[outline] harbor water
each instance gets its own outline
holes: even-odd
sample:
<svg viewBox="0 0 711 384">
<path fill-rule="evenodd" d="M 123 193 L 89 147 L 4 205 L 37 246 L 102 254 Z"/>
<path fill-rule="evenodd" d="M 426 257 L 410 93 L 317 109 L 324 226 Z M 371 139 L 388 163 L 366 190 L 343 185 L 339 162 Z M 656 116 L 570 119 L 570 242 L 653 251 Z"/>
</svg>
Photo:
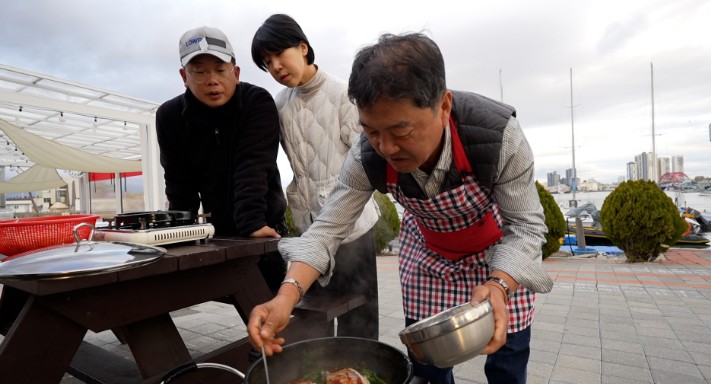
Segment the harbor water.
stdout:
<svg viewBox="0 0 711 384">
<path fill-rule="evenodd" d="M 674 202 L 678 198 L 680 206 L 693 208 L 707 216 L 711 216 L 711 195 L 703 195 L 695 191 L 689 191 L 681 193 L 674 191 L 664 191 Z M 604 191 L 600 192 L 575 192 L 575 198 L 578 206 L 587 203 L 593 203 L 599 209 L 601 209 L 605 199 L 612 191 Z M 570 201 L 574 198 L 570 192 L 563 194 L 553 194 L 555 200 L 564 213 L 570 208 Z"/>
<path fill-rule="evenodd" d="M 699 211 L 707 220 L 711 220 L 711 195 L 705 195 L 695 191 L 677 192 L 679 191 L 664 191 L 673 202 L 679 201 L 677 205 L 681 207 L 688 207 Z M 577 201 L 577 206 L 581 206 L 586 203 L 593 203 L 597 209 L 601 209 L 606 197 L 613 191 L 603 191 L 599 192 L 576 192 L 575 197 Z M 570 192 L 563 194 L 553 194 L 555 200 L 563 213 L 567 212 L 570 208 L 570 201 L 574 198 Z M 701 235 L 711 240 L 711 232 L 699 233 Z"/>
</svg>

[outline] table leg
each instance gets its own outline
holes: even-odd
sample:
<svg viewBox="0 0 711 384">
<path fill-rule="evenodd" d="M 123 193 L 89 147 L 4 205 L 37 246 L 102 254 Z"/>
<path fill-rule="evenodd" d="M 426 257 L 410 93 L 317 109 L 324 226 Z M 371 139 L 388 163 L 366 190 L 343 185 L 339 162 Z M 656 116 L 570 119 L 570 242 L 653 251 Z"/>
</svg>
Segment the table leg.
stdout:
<svg viewBox="0 0 711 384">
<path fill-rule="evenodd" d="M 12 325 L 27 301 L 29 294 L 8 286 L 4 286 L 0 295 L 0 333 L 6 334 L 9 329 Z"/>
<path fill-rule="evenodd" d="M 3 383 L 24 384 L 42 384 L 59 383 L 65 373 L 86 333 L 87 329 L 73 322 L 38 303 L 35 297 L 30 297 L 21 311 L 0 346 L 0 377 Z"/>
<path fill-rule="evenodd" d="M 172 369 L 191 360 L 190 354 L 169 314 L 165 314 L 121 327 L 121 332 L 130 348 L 140 372 L 144 378 Z"/>
</svg>

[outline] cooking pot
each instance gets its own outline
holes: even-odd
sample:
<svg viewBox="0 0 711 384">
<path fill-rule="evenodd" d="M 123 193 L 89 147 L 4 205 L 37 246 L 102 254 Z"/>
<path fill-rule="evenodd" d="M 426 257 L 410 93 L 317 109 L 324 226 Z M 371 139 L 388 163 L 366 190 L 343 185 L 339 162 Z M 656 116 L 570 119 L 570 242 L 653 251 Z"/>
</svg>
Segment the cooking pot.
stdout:
<svg viewBox="0 0 711 384">
<path fill-rule="evenodd" d="M 366 369 L 374 373 L 385 382 L 389 384 L 400 384 L 409 383 L 412 378 L 413 372 L 412 364 L 406 354 L 396 348 L 375 340 L 352 337 L 329 337 L 302 341 L 286 345 L 282 352 L 267 358 L 270 384 L 285 384 L 302 378 L 310 374 L 325 371 L 334 371 L 346 368 L 352 368 L 357 370 Z M 248 384 L 266 384 L 266 377 L 263 363 L 261 358 L 254 362 L 245 375 L 232 367 L 211 363 L 189 363 L 175 369 L 164 377 L 162 384 L 167 384 L 176 378 L 201 368 L 216 368 L 229 371 L 241 378 Z"/>
<path fill-rule="evenodd" d="M 82 223 L 74 226 L 73 231 L 76 243 L 71 245 L 59 245 L 45 248 L 13 257 L 0 263 L 0 278 L 20 279 L 63 278 L 114 271 L 133 267 L 153 261 L 163 256 L 166 252 L 165 248 L 122 242 L 93 241 L 93 236 L 95 227 L 87 223 Z M 83 226 L 90 226 L 91 230 L 88 240 L 79 240 L 78 229 Z"/>
<path fill-rule="evenodd" d="M 452 367 L 481 354 L 493 336 L 495 325 L 493 314 L 493 308 L 489 300 L 485 300 L 474 307 L 468 302 L 451 308 L 410 325 L 399 333 L 400 339 L 409 349 L 416 360 L 442 368 Z"/>
</svg>

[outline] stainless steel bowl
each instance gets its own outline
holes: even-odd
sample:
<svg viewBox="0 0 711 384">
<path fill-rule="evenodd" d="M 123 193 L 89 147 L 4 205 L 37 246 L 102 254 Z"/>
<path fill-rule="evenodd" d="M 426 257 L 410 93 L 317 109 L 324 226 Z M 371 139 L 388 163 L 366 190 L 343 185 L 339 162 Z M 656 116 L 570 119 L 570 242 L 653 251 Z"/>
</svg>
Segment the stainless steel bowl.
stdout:
<svg viewBox="0 0 711 384">
<path fill-rule="evenodd" d="M 494 331 L 494 321 L 491 303 L 487 300 L 475 306 L 467 303 L 446 310 L 409 326 L 399 333 L 400 339 L 409 349 L 417 360 L 423 363 L 434 365 L 441 368 L 451 367 L 466 361 L 482 353 L 485 347 L 492 338 Z"/>
</svg>

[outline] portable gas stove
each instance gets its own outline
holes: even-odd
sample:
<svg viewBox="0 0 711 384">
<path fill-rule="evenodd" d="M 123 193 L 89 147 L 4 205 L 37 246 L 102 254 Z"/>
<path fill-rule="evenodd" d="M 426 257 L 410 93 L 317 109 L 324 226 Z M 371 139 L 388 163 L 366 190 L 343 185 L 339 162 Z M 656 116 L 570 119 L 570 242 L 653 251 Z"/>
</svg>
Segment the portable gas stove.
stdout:
<svg viewBox="0 0 711 384">
<path fill-rule="evenodd" d="M 215 230 L 213 225 L 208 223 L 199 223 L 196 216 L 187 211 L 176 211 L 171 210 L 167 211 L 138 212 L 118 214 L 108 228 L 96 229 L 94 239 L 102 241 L 113 241 L 126 242 L 149 245 L 163 245 L 198 240 L 204 241 L 214 236 Z"/>
</svg>

